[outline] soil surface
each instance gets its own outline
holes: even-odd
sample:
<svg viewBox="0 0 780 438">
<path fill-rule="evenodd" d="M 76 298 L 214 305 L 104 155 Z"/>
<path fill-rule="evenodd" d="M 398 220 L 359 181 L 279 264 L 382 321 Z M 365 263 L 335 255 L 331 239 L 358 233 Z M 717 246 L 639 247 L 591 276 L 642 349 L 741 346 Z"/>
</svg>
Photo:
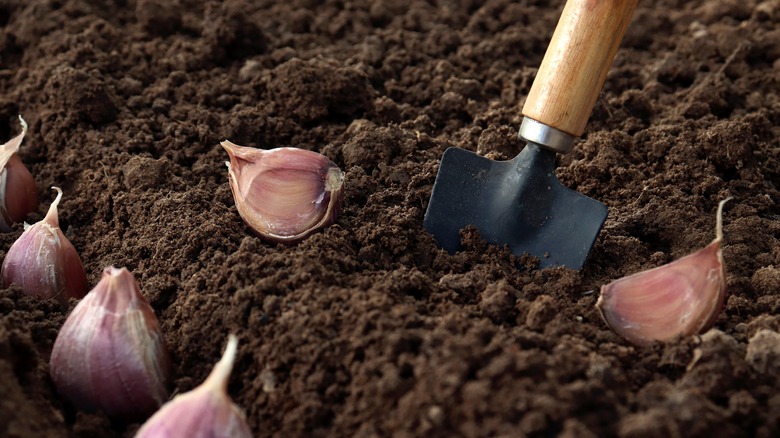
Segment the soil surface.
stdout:
<svg viewBox="0 0 780 438">
<path fill-rule="evenodd" d="M 257 436 L 400 437 L 566 436 L 573 437 L 779 436 L 780 432 L 780 53 L 780 0 L 667 0 L 640 3 L 581 141 L 559 162 L 558 176 L 565 185 L 609 205 L 609 217 L 583 270 L 536 269 L 535 261 L 486 244 L 474 230 L 463 231 L 463 251 L 452 256 L 439 249 L 421 225 L 442 152 L 448 147 L 465 148 L 496 159 L 512 158 L 524 146 L 516 136 L 523 104 L 562 8 L 563 1 L 310 1 L 0 0 L 0 143 L 18 133 L 18 113 L 30 124 L 19 155 L 35 177 L 42 203 L 26 222 L 40 221 L 55 195 L 50 186 L 62 186 L 61 227 L 79 252 L 93 286 L 107 265 L 130 268 L 157 314 L 174 362 L 171 392 L 189 391 L 203 380 L 220 356 L 229 332 L 239 335 L 239 354 L 228 390 Z M 627 343 L 607 328 L 595 307 L 599 286 L 626 275 L 666 263 L 703 247 L 713 239 L 717 202 L 731 195 L 725 210 L 723 251 L 728 272 L 728 301 L 714 328 L 700 336 L 642 348 Z M 346 171 L 344 209 L 334 225 L 294 246 L 270 244 L 254 236 L 239 217 L 229 188 L 221 139 L 259 148 L 290 146 L 320 151 Z M 27 298 L 14 286 L 0 291 L 0 435 L 7 437 L 131 437 L 140 425 L 114 423 L 101 413 L 81 413 L 57 394 L 48 372 L 53 342 L 69 311 L 56 302 Z M 23 231 L 20 224 L 0 238 L 2 256 Z"/>
</svg>

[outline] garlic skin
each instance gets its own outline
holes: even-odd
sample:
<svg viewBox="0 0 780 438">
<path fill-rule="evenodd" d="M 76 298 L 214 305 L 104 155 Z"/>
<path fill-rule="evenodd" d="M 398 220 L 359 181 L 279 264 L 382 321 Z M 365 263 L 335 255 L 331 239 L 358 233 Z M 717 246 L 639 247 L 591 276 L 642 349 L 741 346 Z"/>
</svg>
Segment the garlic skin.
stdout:
<svg viewBox="0 0 780 438">
<path fill-rule="evenodd" d="M 57 207 L 62 197 L 62 189 L 54 187 L 58 194 L 43 220 L 31 226 L 26 225 L 25 230 L 9 249 L 3 261 L 1 274 L 3 287 L 8 288 L 12 283 L 20 286 L 26 295 L 39 297 L 43 299 L 56 298 L 66 305 L 69 298 L 81 298 L 87 293 L 89 286 L 83 265 L 76 250 L 59 227 Z"/>
<path fill-rule="evenodd" d="M 232 401 L 227 393 L 227 387 L 237 350 L 237 338 L 231 334 L 223 356 L 203 383 L 191 391 L 176 396 L 151 417 L 138 431 L 135 438 L 229 438 L 253 437 L 251 431 L 246 423 L 244 414 Z"/>
<path fill-rule="evenodd" d="M 23 118 L 19 116 L 22 129 L 21 133 L 4 144 L 0 146 L 0 232 L 11 232 L 13 224 L 23 221 L 27 214 L 37 210 L 39 204 L 36 186 L 34 179 L 17 154 L 27 130 L 27 125 Z"/>
<path fill-rule="evenodd" d="M 680 336 L 691 336 L 709 329 L 715 322 L 724 305 L 727 296 L 726 271 L 720 246 L 722 239 L 722 209 L 730 198 L 720 202 L 717 211 L 716 238 L 707 246 L 694 253 L 670 263 L 611 282 L 601 288 L 601 295 L 596 305 L 608 326 L 616 333 L 636 345 L 645 346 L 657 342 L 668 342 Z"/>
<path fill-rule="evenodd" d="M 340 210 L 344 198 L 343 187 L 344 174 L 337 165 L 323 155 L 312 151 L 289 147 L 265 150 L 236 145 L 226 140 L 220 143 L 229 155 L 230 163 L 226 162 L 229 172 L 230 185 L 238 211 L 243 220 L 260 236 L 275 242 L 293 243 L 302 240 L 315 231 L 332 224 Z"/>
<path fill-rule="evenodd" d="M 132 274 L 125 268 L 106 267 L 100 281 L 74 309 L 59 332 L 50 359 L 50 374 L 60 394 L 80 409 L 89 412 L 102 411 L 113 420 L 138 421 L 145 419 L 161 406 L 169 397 L 168 389 L 171 360 L 153 310 L 142 294 Z"/>
</svg>

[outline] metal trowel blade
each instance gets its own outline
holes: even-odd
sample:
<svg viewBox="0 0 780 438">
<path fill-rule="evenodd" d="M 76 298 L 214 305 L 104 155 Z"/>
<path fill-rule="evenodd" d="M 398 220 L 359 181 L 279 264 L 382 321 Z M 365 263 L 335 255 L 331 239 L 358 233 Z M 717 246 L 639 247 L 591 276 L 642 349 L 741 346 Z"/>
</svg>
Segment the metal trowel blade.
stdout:
<svg viewBox="0 0 780 438">
<path fill-rule="evenodd" d="M 563 186 L 555 175 L 555 153 L 530 142 L 517 157 L 508 161 L 495 161 L 460 148 L 449 148 L 444 152 L 424 221 L 424 227 L 433 234 L 438 244 L 450 253 L 460 250 L 460 231 L 468 225 L 474 225 L 489 243 L 508 246 L 512 253 L 519 255 L 526 253 L 539 258 L 541 267 L 562 266 L 577 270 L 582 267 L 607 217 L 607 209 L 604 204 Z"/>
</svg>

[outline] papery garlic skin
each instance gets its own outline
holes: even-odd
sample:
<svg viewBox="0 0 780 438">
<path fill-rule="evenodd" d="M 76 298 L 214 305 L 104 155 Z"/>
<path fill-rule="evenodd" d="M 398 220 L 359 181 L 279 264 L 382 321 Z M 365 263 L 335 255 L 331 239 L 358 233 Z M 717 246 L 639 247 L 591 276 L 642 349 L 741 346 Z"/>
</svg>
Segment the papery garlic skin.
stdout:
<svg viewBox="0 0 780 438">
<path fill-rule="evenodd" d="M 231 334 L 224 354 L 204 383 L 191 391 L 178 395 L 174 399 L 167 403 L 144 424 L 136 434 L 136 438 L 234 438 L 253 437 L 247 424 L 243 413 L 232 401 L 227 393 L 227 386 L 237 350 L 237 338 Z"/>
<path fill-rule="evenodd" d="M 62 197 L 62 191 L 57 187 L 52 187 L 59 193 L 42 221 L 27 227 L 20 237 L 10 247 L 3 261 L 1 274 L 3 287 L 8 287 L 12 284 L 18 285 L 26 295 L 42 298 L 56 298 L 66 304 L 69 298 L 82 298 L 87 292 L 89 288 L 87 277 L 81 261 L 76 250 L 59 227 L 57 207 Z"/>
<path fill-rule="evenodd" d="M 0 146 L 0 232 L 12 232 L 12 225 L 22 221 L 28 213 L 37 210 L 39 202 L 35 182 L 30 172 L 24 165 L 17 154 L 27 130 L 27 123 L 19 116 L 22 127 L 22 132 L 4 144 Z"/>
<path fill-rule="evenodd" d="M 271 241 L 293 243 L 302 240 L 313 232 L 333 223 L 343 203 L 343 185 L 344 175 L 337 165 L 323 155 L 312 151 L 289 147 L 266 150 L 240 146 L 224 140 L 221 144 L 231 158 L 228 164 L 230 185 L 238 211 L 243 220 L 259 235 Z"/>
<path fill-rule="evenodd" d="M 634 344 L 642 346 L 658 342 L 669 342 L 680 336 L 691 336 L 702 332 L 712 327 L 724 305 L 727 296 L 726 271 L 720 246 L 722 239 L 722 210 L 727 198 L 719 204 L 717 215 L 716 238 L 705 248 L 668 264 L 622 278 L 603 286 L 597 306 L 603 318 L 613 331 Z"/>
<path fill-rule="evenodd" d="M 125 268 L 108 267 L 104 271 L 101 280 L 73 310 L 57 336 L 50 359 L 50 374 L 60 394 L 82 410 L 89 412 L 102 411 L 111 419 L 125 421 L 137 421 L 145 419 L 159 408 L 169 397 L 168 389 L 171 360 L 156 317 L 153 310 L 141 292 L 132 274 Z"/>
</svg>

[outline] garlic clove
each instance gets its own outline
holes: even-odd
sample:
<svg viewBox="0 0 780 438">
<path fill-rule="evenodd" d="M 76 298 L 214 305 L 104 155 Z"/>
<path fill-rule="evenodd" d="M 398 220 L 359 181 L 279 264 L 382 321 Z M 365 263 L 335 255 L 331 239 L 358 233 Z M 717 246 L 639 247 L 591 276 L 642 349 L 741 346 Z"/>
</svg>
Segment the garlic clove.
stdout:
<svg viewBox="0 0 780 438">
<path fill-rule="evenodd" d="M 139 429 L 136 438 L 162 438 L 185 437 L 192 438 L 253 437 L 243 413 L 232 401 L 227 393 L 227 385 L 237 351 L 237 338 L 231 334 L 223 356 L 206 380 L 199 386 L 191 391 L 178 395 L 159 410 Z"/>
<path fill-rule="evenodd" d="M 113 420 L 136 421 L 145 419 L 161 406 L 168 398 L 169 373 L 171 360 L 153 310 L 141 292 L 132 274 L 125 268 L 108 267 L 104 270 L 101 280 L 74 309 L 59 332 L 50 358 L 50 374 L 60 394 L 82 410 L 90 412 L 102 411 Z"/>
<path fill-rule="evenodd" d="M 726 282 L 726 271 L 720 246 L 722 239 L 722 209 L 730 198 L 720 202 L 717 212 L 716 237 L 709 245 L 692 254 L 665 265 L 616 280 L 602 287 L 597 306 L 604 320 L 614 332 L 637 345 L 649 345 L 656 341 L 667 342 L 681 336 L 689 336 L 703 332 L 713 325 L 724 305 L 727 293 Z"/>
<path fill-rule="evenodd" d="M 3 287 L 8 287 L 12 284 L 19 285 L 26 295 L 47 298 L 56 297 L 66 305 L 69 298 L 82 298 L 89 289 L 87 277 L 77 251 L 59 228 L 57 207 L 62 197 L 61 188 L 53 187 L 58 193 L 43 220 L 31 226 L 26 226 L 25 230 L 9 249 L 3 261 L 0 275 Z"/>
<path fill-rule="evenodd" d="M 27 123 L 19 116 L 23 131 L 17 136 L 0 146 L 0 232 L 12 232 L 12 223 L 22 222 L 28 213 L 35 211 L 38 207 L 38 200 L 37 191 L 34 179 L 17 154 L 27 130 Z"/>
<path fill-rule="evenodd" d="M 343 200 L 343 172 L 328 158 L 316 152 L 289 147 L 270 150 L 264 150 L 236 145 L 224 140 L 221 144 L 229 156 L 230 162 L 226 164 L 229 170 L 229 180 L 239 214 L 243 219 L 258 235 L 272 241 L 292 243 L 302 240 L 316 230 L 332 224 L 340 210 Z"/>
</svg>

